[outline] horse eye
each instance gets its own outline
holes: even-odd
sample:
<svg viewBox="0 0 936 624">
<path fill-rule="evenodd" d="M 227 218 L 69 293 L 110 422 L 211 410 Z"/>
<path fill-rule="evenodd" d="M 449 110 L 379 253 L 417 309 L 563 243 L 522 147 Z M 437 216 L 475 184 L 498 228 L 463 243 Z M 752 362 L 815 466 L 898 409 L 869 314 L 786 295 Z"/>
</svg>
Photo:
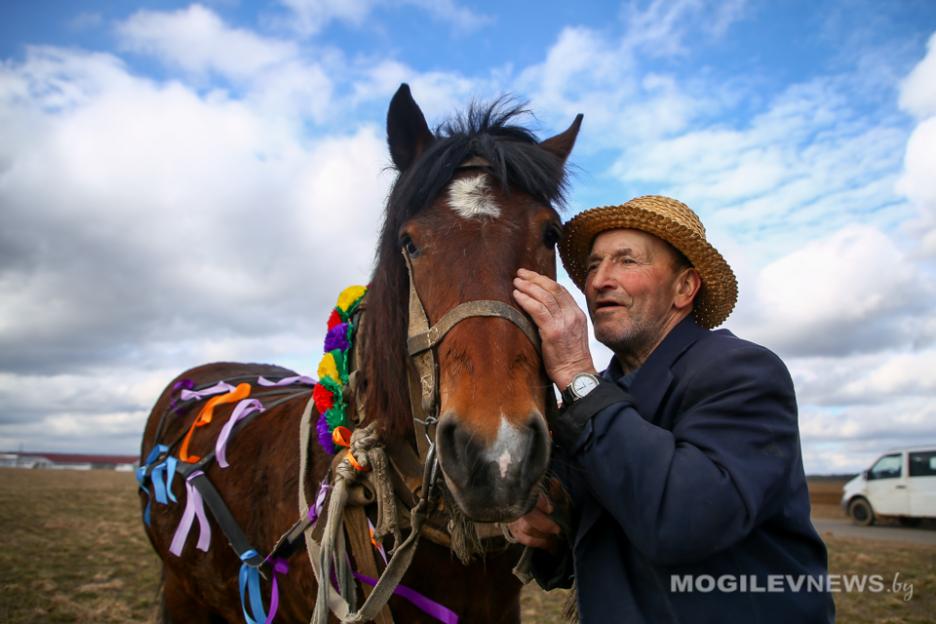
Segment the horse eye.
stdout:
<svg viewBox="0 0 936 624">
<path fill-rule="evenodd" d="M 561 239 L 562 233 L 561 229 L 555 224 L 551 223 L 547 225 L 543 235 L 543 241 L 545 245 L 550 248 L 554 247 L 559 241 Z"/>
<path fill-rule="evenodd" d="M 404 234 L 401 239 L 400 242 L 401 247 L 405 249 L 407 253 L 411 256 L 417 256 L 419 252 L 418 248 L 408 234 Z"/>
</svg>

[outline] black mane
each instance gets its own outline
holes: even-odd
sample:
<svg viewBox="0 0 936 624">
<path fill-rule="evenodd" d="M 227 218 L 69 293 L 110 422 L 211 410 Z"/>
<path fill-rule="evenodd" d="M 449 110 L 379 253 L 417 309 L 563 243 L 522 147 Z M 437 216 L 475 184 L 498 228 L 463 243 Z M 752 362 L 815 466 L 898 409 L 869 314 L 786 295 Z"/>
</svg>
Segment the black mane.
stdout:
<svg viewBox="0 0 936 624">
<path fill-rule="evenodd" d="M 411 427 L 407 378 L 407 357 L 405 349 L 408 307 L 408 277 L 401 253 L 399 234 L 403 224 L 431 205 L 453 177 L 460 164 L 475 156 L 488 161 L 487 173 L 506 191 L 526 193 L 544 205 L 559 207 L 563 204 L 566 181 L 564 159 L 539 146 L 538 138 L 529 130 L 510 122 L 528 112 L 523 107 L 501 98 L 486 106 L 472 105 L 467 112 L 437 127 L 434 141 L 407 170 L 400 173 L 391 190 L 376 253 L 375 266 L 368 291 L 366 320 L 361 330 L 367 353 L 362 364 L 366 381 L 367 419 L 380 421 L 388 437 L 400 436 Z"/>
</svg>

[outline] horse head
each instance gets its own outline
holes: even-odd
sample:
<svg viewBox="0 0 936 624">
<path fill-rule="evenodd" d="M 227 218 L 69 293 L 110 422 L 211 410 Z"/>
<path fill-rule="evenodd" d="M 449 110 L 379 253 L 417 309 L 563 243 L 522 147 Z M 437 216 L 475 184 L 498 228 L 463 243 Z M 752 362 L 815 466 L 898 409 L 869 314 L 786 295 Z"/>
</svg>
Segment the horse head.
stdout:
<svg viewBox="0 0 936 624">
<path fill-rule="evenodd" d="M 556 270 L 555 246 L 561 234 L 561 222 L 555 206 L 562 201 L 566 162 L 580 127 L 581 116 L 563 133 L 539 143 L 530 131 L 510 123 L 521 110 L 498 103 L 485 108 L 475 107 L 432 133 L 406 85 L 402 85 L 390 104 L 387 126 L 390 155 L 399 174 L 391 193 L 368 298 L 369 322 L 364 330 L 369 352 L 384 354 L 365 365 L 370 391 L 366 406 L 374 419 L 391 417 L 386 427 L 413 432 L 406 383 L 386 384 L 381 379 L 400 379 L 399 371 L 413 368 L 404 346 L 410 331 L 412 287 L 432 326 L 467 302 L 479 302 L 502 311 L 460 319 L 431 346 L 437 365 L 432 410 L 439 416 L 433 442 L 447 489 L 466 516 L 477 521 L 497 521 L 516 517 L 530 508 L 548 463 L 550 440 L 545 418 L 551 386 L 545 375 L 537 345 L 535 328 L 513 304 L 512 281 L 520 266 L 554 277 Z"/>
</svg>

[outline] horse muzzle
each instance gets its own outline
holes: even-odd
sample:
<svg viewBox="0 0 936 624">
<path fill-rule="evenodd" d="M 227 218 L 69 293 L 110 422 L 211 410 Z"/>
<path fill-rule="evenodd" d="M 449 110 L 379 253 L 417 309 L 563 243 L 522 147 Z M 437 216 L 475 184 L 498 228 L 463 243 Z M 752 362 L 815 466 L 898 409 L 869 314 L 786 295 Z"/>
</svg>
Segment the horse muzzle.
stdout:
<svg viewBox="0 0 936 624">
<path fill-rule="evenodd" d="M 545 472 L 549 461 L 549 435 L 543 415 L 537 411 L 531 413 L 519 427 L 502 414 L 496 435 L 492 441 L 485 442 L 459 414 L 449 411 L 441 418 L 435 435 L 439 460 L 447 487 L 462 511 L 474 521 L 489 522 L 512 520 L 527 512 L 535 502 L 537 492 L 536 488 Z"/>
</svg>

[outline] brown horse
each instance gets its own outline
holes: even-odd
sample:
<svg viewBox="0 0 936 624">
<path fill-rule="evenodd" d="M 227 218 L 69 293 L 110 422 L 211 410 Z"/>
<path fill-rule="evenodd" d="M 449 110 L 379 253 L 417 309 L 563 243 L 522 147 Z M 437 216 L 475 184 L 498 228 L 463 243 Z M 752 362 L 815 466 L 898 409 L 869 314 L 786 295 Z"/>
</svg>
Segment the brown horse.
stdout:
<svg viewBox="0 0 936 624">
<path fill-rule="evenodd" d="M 555 245 L 562 231 L 555 207 L 563 198 L 566 159 L 577 137 L 581 116 L 565 132 L 539 143 L 530 131 L 511 123 L 520 110 L 499 104 L 471 110 L 433 132 L 404 84 L 391 101 L 387 124 L 390 155 L 399 174 L 390 195 L 358 335 L 364 350 L 356 355 L 359 378 L 353 403 L 361 405 L 362 424 L 375 422 L 384 444 L 414 448 L 423 426 L 415 426 L 410 382 L 415 375 L 409 350 L 411 285 L 432 325 L 463 302 L 482 300 L 512 307 L 512 278 L 520 266 L 555 275 Z M 428 352 L 434 355 L 436 397 L 430 416 L 437 426 L 432 428 L 447 512 L 481 522 L 509 520 L 527 511 L 533 503 L 548 463 L 549 439 L 545 417 L 549 387 L 537 349 L 521 322 L 502 313 L 460 319 Z M 180 477 L 172 484 L 177 503 L 151 505 L 153 456 L 175 457 L 199 410 L 177 401 L 181 382 L 200 389 L 220 381 L 253 383 L 260 376 L 278 380 L 296 373 L 270 365 L 215 363 L 183 372 L 163 393 L 151 413 L 143 436 L 141 502 L 152 509 L 147 534 L 163 562 L 162 617 L 164 621 L 234 622 L 244 618 L 239 595 L 240 559 L 226 544 L 218 522 L 208 514 L 213 537 L 206 553 L 195 548 L 193 536 L 178 557 L 168 552 L 190 492 Z M 245 537 L 259 551 L 268 552 L 297 520 L 297 493 L 301 485 L 311 501 L 334 459 L 313 441 L 309 446 L 309 474 L 300 485 L 299 425 L 310 393 L 308 386 L 290 394 L 254 386 L 255 394 L 268 408 L 234 432 L 227 452 L 228 468 L 209 461 L 202 468 Z M 421 541 L 401 584 L 457 613 L 462 622 L 518 622 L 520 585 L 511 572 L 519 552 L 505 543 L 463 564 L 446 547 L 428 539 Z M 289 574 L 277 576 L 279 591 L 278 622 L 308 622 L 318 589 L 307 554 L 301 549 L 288 556 Z M 188 453 L 208 456 L 233 406 L 220 405 L 211 423 L 192 431 Z M 396 622 L 433 622 L 438 621 L 396 595 L 387 603 Z M 263 593 L 269 597 L 271 573 L 264 570 Z M 160 443 L 169 448 L 160 454 L 154 450 Z"/>
</svg>

